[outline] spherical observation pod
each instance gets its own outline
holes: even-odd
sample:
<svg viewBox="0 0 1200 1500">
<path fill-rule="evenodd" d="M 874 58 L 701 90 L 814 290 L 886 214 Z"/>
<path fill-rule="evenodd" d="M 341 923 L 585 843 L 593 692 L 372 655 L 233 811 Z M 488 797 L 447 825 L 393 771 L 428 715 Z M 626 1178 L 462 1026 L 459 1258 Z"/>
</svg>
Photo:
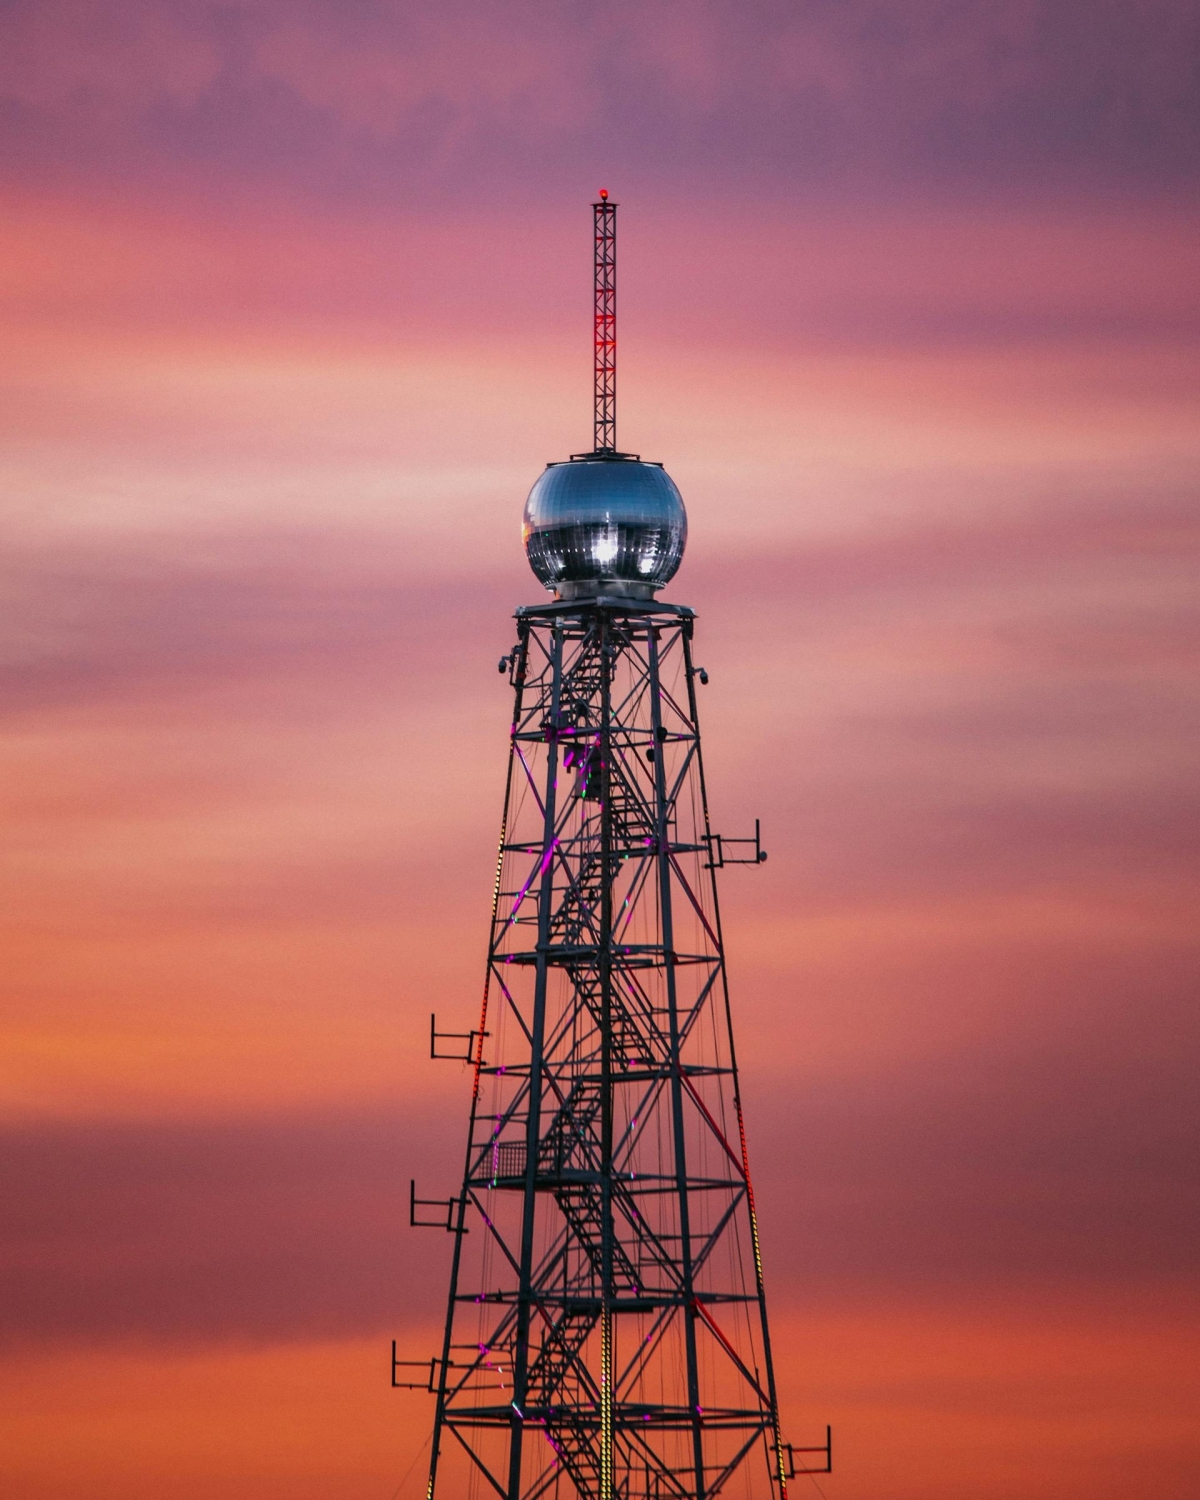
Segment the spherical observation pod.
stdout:
<svg viewBox="0 0 1200 1500">
<path fill-rule="evenodd" d="M 566 600 L 601 592 L 646 599 L 672 579 L 682 559 L 687 533 L 686 513 L 680 492 L 662 466 L 629 457 L 589 456 L 549 465 L 531 489 L 524 511 L 523 535 L 529 563 L 540 582 Z"/>
</svg>

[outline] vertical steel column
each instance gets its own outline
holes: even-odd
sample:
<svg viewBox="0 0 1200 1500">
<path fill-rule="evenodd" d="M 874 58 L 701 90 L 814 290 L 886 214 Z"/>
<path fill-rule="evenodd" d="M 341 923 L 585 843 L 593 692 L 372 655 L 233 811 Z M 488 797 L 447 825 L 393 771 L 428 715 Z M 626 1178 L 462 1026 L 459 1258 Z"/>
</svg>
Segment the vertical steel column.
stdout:
<svg viewBox="0 0 1200 1500">
<path fill-rule="evenodd" d="M 613 858 L 612 759 L 612 681 L 615 668 L 611 618 L 601 612 L 598 622 L 601 699 L 601 942 L 598 960 L 601 996 L 601 1408 L 599 1500 L 613 1500 L 613 1383 L 615 1363 L 613 1347 L 613 1253 L 612 1154 L 613 1148 L 612 1001 Z"/>
<path fill-rule="evenodd" d="M 652 731 L 658 751 L 654 763 L 656 842 L 662 941 L 670 1039 L 671 1108 L 680 1240 L 680 1267 L 684 1298 L 684 1321 L 689 1407 L 693 1440 L 693 1458 L 695 1473 L 695 1500 L 705 1500 L 704 1455 L 696 1332 L 696 1311 L 685 1134 L 681 1045 L 676 981 L 668 813 L 670 803 L 666 787 L 662 741 L 662 709 L 657 630 L 652 622 L 648 623 L 647 646 Z"/>
<path fill-rule="evenodd" d="M 550 721 L 546 731 L 548 740 L 543 825 L 543 847 L 539 897 L 535 987 L 530 1062 L 524 1193 L 514 1367 L 508 1485 L 508 1500 L 520 1500 L 524 1417 L 523 1412 L 528 1388 L 529 1340 L 533 1298 L 532 1277 L 536 1212 L 536 1185 L 541 1129 L 545 1029 L 556 834 L 556 813 L 563 664 L 564 629 L 560 623 L 554 627 Z"/>
<path fill-rule="evenodd" d="M 493 893 L 486 968 L 480 1019 L 473 1063 L 473 1083 L 462 1188 L 457 1201 L 454 1222 L 455 1229 L 446 1320 L 437 1384 L 435 1413 L 427 1490 L 428 1500 L 434 1496 L 446 1408 L 455 1305 L 457 1298 L 469 1195 L 470 1173 L 478 1111 L 484 1040 L 486 1036 L 497 917 L 509 811 L 512 796 L 516 741 L 510 741 L 504 800 Z M 529 630 L 522 622 L 517 657 L 513 669 L 514 692 L 513 727 L 520 722 L 528 656 Z"/>
<path fill-rule="evenodd" d="M 780 1490 L 780 1500 L 788 1500 L 787 1476 L 765 1296 L 765 1285 L 753 1187 L 749 1169 L 748 1151 L 735 1046 L 727 968 L 723 960 L 720 971 L 733 1091 L 733 1101 L 739 1134 L 739 1147 L 746 1190 L 756 1288 L 774 1440 L 773 1468 Z M 683 637 L 684 658 L 690 716 L 698 739 L 700 733 L 691 646 L 691 629 L 685 629 Z M 715 861 L 710 856 L 709 871 L 714 923 L 719 950 L 724 955 L 724 949 Z M 712 849 L 710 815 L 702 757 L 697 755 L 697 772 L 704 828 Z"/>
<path fill-rule="evenodd" d="M 594 389 L 594 448 L 597 453 L 615 453 L 616 446 L 616 204 L 607 202 L 607 191 L 602 189 L 599 201 L 594 203 L 594 314 L 595 336 Z"/>
</svg>

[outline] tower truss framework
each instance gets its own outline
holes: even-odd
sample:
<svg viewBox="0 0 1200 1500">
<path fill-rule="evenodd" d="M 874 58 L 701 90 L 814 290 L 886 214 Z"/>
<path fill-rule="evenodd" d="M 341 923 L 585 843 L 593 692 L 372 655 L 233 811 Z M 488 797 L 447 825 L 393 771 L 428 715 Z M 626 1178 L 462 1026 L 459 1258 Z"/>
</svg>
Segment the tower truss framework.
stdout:
<svg viewBox="0 0 1200 1500">
<path fill-rule="evenodd" d="M 781 1438 L 757 1226 L 734 1048 L 716 880 L 721 865 L 765 859 L 754 840 L 721 840 L 710 828 L 700 744 L 691 610 L 662 603 L 603 597 L 518 610 L 518 643 L 504 663 L 515 695 L 482 1015 L 466 1040 L 474 1077 L 463 1184 L 436 1219 L 455 1236 L 443 1346 L 426 1368 L 436 1404 L 427 1496 L 451 1500 L 496 1494 L 507 1500 L 714 1500 L 719 1495 L 786 1498 L 795 1458 Z"/>
</svg>

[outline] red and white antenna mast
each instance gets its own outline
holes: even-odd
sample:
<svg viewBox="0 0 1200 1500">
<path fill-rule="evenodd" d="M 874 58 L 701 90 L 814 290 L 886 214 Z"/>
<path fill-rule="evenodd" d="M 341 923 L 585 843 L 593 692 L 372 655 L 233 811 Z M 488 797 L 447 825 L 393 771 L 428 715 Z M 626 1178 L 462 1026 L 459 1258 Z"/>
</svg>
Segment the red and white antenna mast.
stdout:
<svg viewBox="0 0 1200 1500">
<path fill-rule="evenodd" d="M 609 202 L 607 189 L 602 188 L 594 205 L 594 340 L 594 452 L 607 455 L 616 453 L 616 204 Z"/>
</svg>

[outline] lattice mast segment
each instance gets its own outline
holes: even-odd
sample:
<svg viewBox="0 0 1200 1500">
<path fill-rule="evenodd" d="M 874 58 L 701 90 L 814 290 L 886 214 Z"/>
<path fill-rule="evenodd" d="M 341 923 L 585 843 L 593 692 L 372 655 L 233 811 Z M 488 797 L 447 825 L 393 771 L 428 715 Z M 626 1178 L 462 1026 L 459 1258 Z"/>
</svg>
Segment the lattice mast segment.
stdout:
<svg viewBox="0 0 1200 1500">
<path fill-rule="evenodd" d="M 607 190 L 600 189 L 599 200 L 593 204 L 594 218 L 594 448 L 596 453 L 613 454 L 617 452 L 616 435 L 616 215 L 617 205 L 608 201 Z"/>
</svg>

